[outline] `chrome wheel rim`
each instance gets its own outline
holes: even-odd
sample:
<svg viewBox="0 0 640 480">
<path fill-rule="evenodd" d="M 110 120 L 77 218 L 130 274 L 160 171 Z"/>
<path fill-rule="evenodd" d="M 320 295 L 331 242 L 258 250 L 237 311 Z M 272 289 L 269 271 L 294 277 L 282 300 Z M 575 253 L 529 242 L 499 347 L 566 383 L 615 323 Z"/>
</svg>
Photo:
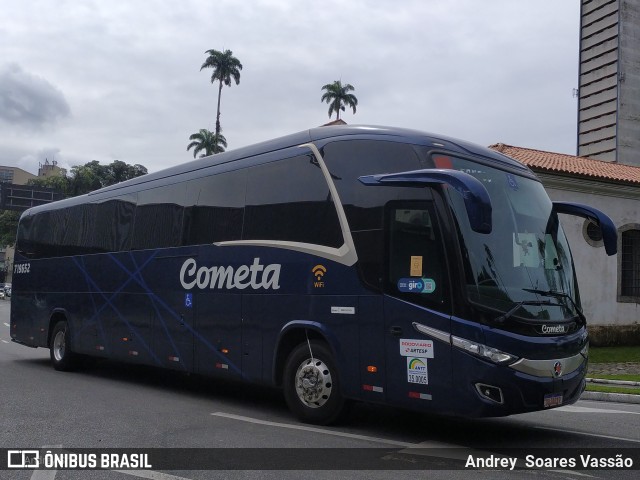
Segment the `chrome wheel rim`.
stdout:
<svg viewBox="0 0 640 480">
<path fill-rule="evenodd" d="M 321 408 L 330 398 L 333 385 L 331 373 L 327 365 L 322 360 L 309 358 L 301 363 L 296 372 L 295 379 L 296 392 L 299 399 L 306 406 L 312 408 Z"/>
<path fill-rule="evenodd" d="M 55 360 L 59 362 L 64 358 L 65 350 L 65 329 L 57 332 L 54 338 L 53 345 L 53 352 Z"/>
</svg>

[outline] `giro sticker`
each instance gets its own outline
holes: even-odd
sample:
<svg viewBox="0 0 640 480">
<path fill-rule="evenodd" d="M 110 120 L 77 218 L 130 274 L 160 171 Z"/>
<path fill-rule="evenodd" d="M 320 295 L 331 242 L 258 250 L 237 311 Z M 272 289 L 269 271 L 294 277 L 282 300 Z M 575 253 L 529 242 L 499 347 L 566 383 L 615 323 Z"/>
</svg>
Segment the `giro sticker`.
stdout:
<svg viewBox="0 0 640 480">
<path fill-rule="evenodd" d="M 397 283 L 397 287 L 400 292 L 419 293 L 425 293 L 429 294 L 434 292 L 436 288 L 436 284 L 434 280 L 430 278 L 401 278 Z"/>
</svg>

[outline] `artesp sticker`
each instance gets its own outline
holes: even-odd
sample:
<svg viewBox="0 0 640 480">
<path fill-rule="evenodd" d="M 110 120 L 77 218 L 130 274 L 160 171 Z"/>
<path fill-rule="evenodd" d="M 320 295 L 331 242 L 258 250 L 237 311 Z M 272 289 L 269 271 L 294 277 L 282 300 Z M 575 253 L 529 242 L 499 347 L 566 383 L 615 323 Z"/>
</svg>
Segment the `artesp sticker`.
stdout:
<svg viewBox="0 0 640 480">
<path fill-rule="evenodd" d="M 434 358 L 433 342 L 431 340 L 417 339 L 400 339 L 400 356 L 409 357 Z"/>
</svg>

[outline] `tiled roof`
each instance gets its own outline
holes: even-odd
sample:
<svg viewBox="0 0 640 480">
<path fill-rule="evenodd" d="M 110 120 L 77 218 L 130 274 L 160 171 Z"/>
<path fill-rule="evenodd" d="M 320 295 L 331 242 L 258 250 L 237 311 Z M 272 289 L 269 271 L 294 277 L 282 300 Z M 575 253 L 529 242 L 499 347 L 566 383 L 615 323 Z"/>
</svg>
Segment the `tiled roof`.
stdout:
<svg viewBox="0 0 640 480">
<path fill-rule="evenodd" d="M 340 119 L 336 119 L 336 120 L 331 121 L 328 123 L 321 125 L 322 126 L 326 126 L 343 125 L 347 125 L 347 124 L 344 120 Z"/>
<path fill-rule="evenodd" d="M 489 148 L 504 154 L 521 162 L 535 170 L 590 177 L 602 180 L 640 184 L 640 167 L 609 162 L 564 154 L 512 146 L 500 143 L 489 146 Z"/>
</svg>

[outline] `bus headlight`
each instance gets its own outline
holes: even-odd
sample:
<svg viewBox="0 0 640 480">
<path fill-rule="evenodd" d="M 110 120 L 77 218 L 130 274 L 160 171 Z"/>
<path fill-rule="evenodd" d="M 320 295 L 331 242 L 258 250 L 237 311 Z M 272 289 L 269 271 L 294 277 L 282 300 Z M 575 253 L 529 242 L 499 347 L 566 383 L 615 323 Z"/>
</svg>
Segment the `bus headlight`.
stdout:
<svg viewBox="0 0 640 480">
<path fill-rule="evenodd" d="M 459 337 L 450 334 L 434 328 L 421 324 L 417 322 L 413 322 L 413 328 L 419 332 L 451 345 L 482 359 L 487 360 L 499 365 L 509 365 L 519 360 L 519 358 L 513 355 L 491 347 Z"/>
<path fill-rule="evenodd" d="M 518 360 L 518 357 L 491 347 L 451 335 L 451 344 L 456 347 L 482 359 L 491 361 L 493 363 L 501 365 L 507 365 L 513 363 Z"/>
</svg>

